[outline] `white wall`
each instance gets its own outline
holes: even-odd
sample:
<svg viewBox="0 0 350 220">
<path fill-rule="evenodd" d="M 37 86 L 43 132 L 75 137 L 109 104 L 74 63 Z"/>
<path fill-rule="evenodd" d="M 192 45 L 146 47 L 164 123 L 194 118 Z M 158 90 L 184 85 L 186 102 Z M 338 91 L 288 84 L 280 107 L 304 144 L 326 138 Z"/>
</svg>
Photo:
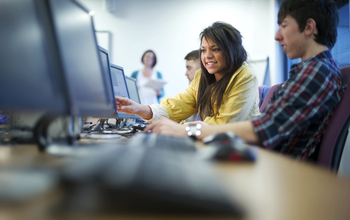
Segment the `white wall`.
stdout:
<svg viewBox="0 0 350 220">
<path fill-rule="evenodd" d="M 218 0 L 214 1 L 204 0 L 115 0 L 117 10 L 112 13 L 104 9 L 104 0 L 79 0 L 89 10 L 95 11 L 94 17 L 95 29 L 99 31 L 108 31 L 112 32 L 111 57 L 111 62 L 124 67 L 126 75 L 130 75 L 132 71 L 142 68 L 141 56 L 145 50 L 150 49 L 155 50 L 159 63 L 154 67 L 161 72 L 165 80 L 169 82 L 165 87 L 166 96 L 171 97 L 179 92 L 183 92 L 188 87 L 188 81 L 185 75 L 185 54 L 200 47 L 199 32 L 216 21 L 223 21 L 231 24 L 239 30 L 243 36 L 243 44 L 252 60 L 259 59 L 264 59 L 269 55 L 273 85 L 278 80 L 275 76 L 276 54 L 276 43 L 274 39 L 276 24 L 276 5 L 275 0 Z"/>
</svg>

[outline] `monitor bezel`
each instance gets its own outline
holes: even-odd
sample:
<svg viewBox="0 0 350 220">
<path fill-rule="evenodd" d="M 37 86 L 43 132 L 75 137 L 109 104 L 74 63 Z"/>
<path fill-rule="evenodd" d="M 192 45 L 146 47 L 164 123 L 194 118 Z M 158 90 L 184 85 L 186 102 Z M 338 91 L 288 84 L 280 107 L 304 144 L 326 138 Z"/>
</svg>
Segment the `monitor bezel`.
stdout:
<svg viewBox="0 0 350 220">
<path fill-rule="evenodd" d="M 135 85 L 136 91 L 135 89 L 137 96 L 139 105 L 140 103 L 141 105 L 141 102 L 138 90 L 137 84 L 137 80 L 135 78 L 128 76 L 126 76 L 126 80 L 131 80 Z M 129 91 L 129 88 L 128 89 Z"/>
<path fill-rule="evenodd" d="M 81 102 L 75 97 L 72 86 L 80 85 L 75 82 L 70 81 L 68 76 L 71 72 L 67 69 L 70 65 L 64 57 L 67 56 L 67 52 L 68 48 L 65 47 L 64 38 L 67 36 L 60 35 L 60 31 L 62 27 L 60 27 L 58 22 L 60 22 L 55 14 L 55 0 L 48 0 L 50 8 L 52 22 L 57 40 L 58 48 L 61 59 L 61 64 L 64 73 L 68 91 L 71 101 L 70 114 L 74 116 L 91 117 L 106 118 L 115 117 L 115 113 L 112 106 L 114 102 L 108 101 L 109 97 L 108 92 L 106 88 L 107 82 L 102 65 L 102 63 L 99 51 L 99 47 L 97 42 L 96 31 L 94 25 L 93 17 L 89 15 L 89 10 L 77 1 L 75 0 L 65 0 L 75 5 L 79 8 L 89 17 L 90 30 L 87 32 L 91 32 L 91 36 L 93 41 L 93 47 L 89 48 L 94 51 L 95 54 L 90 56 L 92 57 L 94 56 L 98 58 L 97 62 L 99 71 L 101 75 L 102 79 L 104 94 L 106 103 L 97 103 L 93 105 L 87 100 L 80 100 Z"/>
<path fill-rule="evenodd" d="M 51 18 L 51 11 L 47 1 L 38 1 L 32 0 L 25 3 L 29 5 L 31 4 L 34 10 L 33 15 L 37 20 L 32 19 L 27 22 L 36 22 L 37 26 L 40 30 L 40 36 L 36 36 L 36 39 L 43 37 L 41 44 L 42 48 L 36 48 L 37 52 L 43 48 L 42 55 L 44 55 L 46 64 L 44 68 L 46 68 L 45 74 L 49 80 L 46 81 L 38 75 L 38 79 L 35 83 L 28 85 L 28 80 L 21 84 L 21 81 L 15 80 L 11 81 L 0 80 L 6 84 L 0 90 L 3 91 L 0 96 L 5 96 L 0 98 L 0 106 L 2 111 L 17 112 L 28 111 L 41 112 L 48 115 L 69 115 L 71 107 L 70 99 L 63 74 L 61 63 L 59 62 L 60 58 L 56 36 Z M 11 62 L 23 69 L 23 74 L 20 74 L 12 72 L 6 73 L 7 71 L 2 72 L 3 75 L 11 74 L 12 79 L 18 75 L 28 74 L 28 70 L 24 65 L 26 62 L 22 59 L 32 59 L 34 54 L 29 54 L 25 57 L 26 48 L 22 48 L 19 50 L 17 49 L 11 50 L 12 53 L 10 57 L 5 58 L 6 63 Z M 31 85 L 38 89 L 45 83 L 50 83 L 50 87 L 52 92 L 50 98 L 46 98 L 48 94 L 44 90 L 40 91 L 43 96 L 34 98 L 33 91 L 29 90 Z M 18 48 L 20 45 L 14 43 L 12 39 L 8 39 L 2 42 L 12 41 L 8 45 L 9 47 L 14 46 Z M 13 62 L 6 59 L 12 60 L 16 51 L 18 51 L 18 56 L 14 56 L 17 60 Z M 26 7 L 21 3 L 9 1 L 13 4 L 21 4 L 17 7 Z M 22 19 L 22 17 L 17 14 L 15 18 Z M 27 26 L 25 30 L 30 30 Z M 7 34 L 6 30 L 2 30 Z M 10 92 L 6 91 L 10 88 Z M 28 7 L 26 11 L 29 11 Z"/>
<path fill-rule="evenodd" d="M 128 97 L 130 100 L 130 96 L 126 81 L 126 77 L 124 72 L 124 68 L 115 64 L 111 64 L 111 68 L 113 68 L 117 69 L 121 71 L 123 76 L 125 86 L 127 91 Z M 126 113 L 117 111 L 117 105 L 116 107 L 116 111 L 118 114 L 117 118 L 137 118 L 137 115 L 128 114 Z M 114 87 L 115 86 L 112 86 L 113 94 L 115 94 Z M 113 74 L 111 69 L 111 72 L 110 70 L 111 75 Z M 112 83 L 113 85 L 113 80 Z M 112 79 L 112 76 L 111 77 Z"/>
</svg>

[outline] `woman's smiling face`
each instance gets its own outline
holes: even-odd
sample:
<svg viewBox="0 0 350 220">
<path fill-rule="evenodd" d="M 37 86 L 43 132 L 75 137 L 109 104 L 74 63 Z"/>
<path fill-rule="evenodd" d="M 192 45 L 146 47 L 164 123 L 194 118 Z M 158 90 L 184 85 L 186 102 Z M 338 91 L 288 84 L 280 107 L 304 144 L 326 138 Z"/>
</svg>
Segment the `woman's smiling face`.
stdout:
<svg viewBox="0 0 350 220">
<path fill-rule="evenodd" d="M 224 55 L 222 51 L 214 41 L 213 41 L 209 38 L 203 38 L 201 44 L 201 60 L 203 65 L 207 70 L 210 74 L 214 74 L 217 82 L 219 80 L 223 77 L 224 74 L 224 70 L 225 66 Z"/>
</svg>

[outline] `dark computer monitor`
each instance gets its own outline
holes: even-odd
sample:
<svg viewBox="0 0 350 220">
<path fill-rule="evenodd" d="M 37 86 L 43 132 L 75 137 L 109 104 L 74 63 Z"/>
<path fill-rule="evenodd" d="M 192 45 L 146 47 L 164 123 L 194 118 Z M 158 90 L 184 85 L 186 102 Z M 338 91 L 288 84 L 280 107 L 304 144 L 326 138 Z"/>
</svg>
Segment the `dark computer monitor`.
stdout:
<svg viewBox="0 0 350 220">
<path fill-rule="evenodd" d="M 25 110 L 33 109 L 45 112 L 50 117 L 42 117 L 36 124 L 33 132 L 36 140 L 48 140 L 47 135 L 48 127 L 57 115 L 70 115 L 73 121 L 76 116 L 81 117 L 90 116 L 103 118 L 115 117 L 114 105 L 115 101 L 108 85 L 109 81 L 103 71 L 92 18 L 87 10 L 75 0 L 28 0 L 24 1 L 2 0 L 0 4 L 1 11 L 0 16 L 1 39 L 0 44 L 0 110 L 6 109 Z M 69 128 L 69 140 L 74 140 L 73 123 Z M 38 145 L 41 150 L 48 144 L 44 141 Z"/>
<path fill-rule="evenodd" d="M 29 0 L 24 1 L 2 0 L 0 4 L 1 11 L 0 16 L 0 75 L 0 110 L 8 109 L 11 110 L 26 110 L 42 111 L 51 114 L 68 114 L 70 108 L 62 71 L 59 61 L 59 55 L 57 49 L 54 35 L 54 31 L 50 22 L 50 14 L 45 1 Z"/>
<path fill-rule="evenodd" d="M 103 69 L 98 47 L 92 18 L 89 14 L 89 11 L 76 1 L 72 0 L 48 0 L 49 6 L 51 10 L 52 20 L 57 39 L 60 57 L 68 89 L 72 103 L 71 110 L 73 114 L 85 117 L 89 116 L 102 118 L 115 117 L 114 106 L 115 101 L 110 91 L 109 81 Z"/>
<path fill-rule="evenodd" d="M 125 97 L 130 99 L 130 97 L 128 89 L 124 72 L 123 68 L 119 66 L 112 64 L 111 65 L 111 76 L 113 85 L 113 89 L 115 96 Z M 118 118 L 134 118 L 137 116 L 119 112 L 118 113 Z"/>
</svg>

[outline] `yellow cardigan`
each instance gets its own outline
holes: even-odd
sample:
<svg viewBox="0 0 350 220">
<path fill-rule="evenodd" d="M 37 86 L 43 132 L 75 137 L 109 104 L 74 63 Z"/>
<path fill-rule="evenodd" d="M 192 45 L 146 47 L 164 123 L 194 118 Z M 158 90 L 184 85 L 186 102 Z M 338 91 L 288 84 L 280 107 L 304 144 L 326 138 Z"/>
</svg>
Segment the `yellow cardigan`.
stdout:
<svg viewBox="0 0 350 220">
<path fill-rule="evenodd" d="M 222 103 L 217 115 L 205 118 L 204 122 L 210 125 L 220 124 L 224 124 L 235 121 L 249 120 L 254 116 L 260 114 L 258 106 L 258 85 L 256 77 L 251 68 L 245 63 L 232 75 L 232 76 L 224 94 Z M 193 115 L 196 107 L 199 84 L 201 74 L 201 70 L 196 71 L 194 79 L 184 93 L 176 94 L 174 98 L 166 98 L 161 101 L 161 106 L 165 108 L 169 115 L 169 118 L 177 122 L 179 122 Z"/>
</svg>

